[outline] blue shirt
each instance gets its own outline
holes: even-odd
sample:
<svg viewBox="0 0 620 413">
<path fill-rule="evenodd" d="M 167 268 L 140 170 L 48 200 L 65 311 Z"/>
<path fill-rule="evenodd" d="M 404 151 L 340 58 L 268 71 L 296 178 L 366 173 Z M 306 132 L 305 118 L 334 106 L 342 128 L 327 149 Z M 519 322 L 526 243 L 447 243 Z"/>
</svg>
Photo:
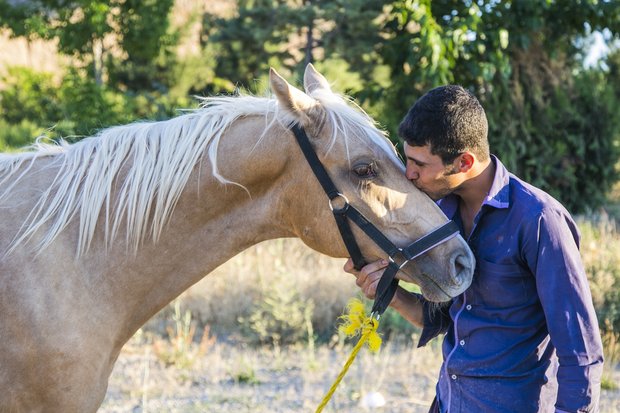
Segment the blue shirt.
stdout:
<svg viewBox="0 0 620 413">
<path fill-rule="evenodd" d="M 597 412 L 603 361 L 602 344 L 585 271 L 580 257 L 578 229 L 569 214 L 561 204 L 544 192 L 510 174 L 497 158 L 492 156 L 496 171 L 490 191 L 474 221 L 473 229 L 467 241 L 477 259 L 476 268 L 471 286 L 441 311 L 425 302 L 425 324 L 420 341 L 420 347 L 440 333 L 445 333 L 443 344 L 443 362 L 437 386 L 437 395 L 441 412 L 460 413 Z M 437 202 L 445 213 L 463 228 L 458 210 L 458 197 L 451 195 Z"/>
</svg>

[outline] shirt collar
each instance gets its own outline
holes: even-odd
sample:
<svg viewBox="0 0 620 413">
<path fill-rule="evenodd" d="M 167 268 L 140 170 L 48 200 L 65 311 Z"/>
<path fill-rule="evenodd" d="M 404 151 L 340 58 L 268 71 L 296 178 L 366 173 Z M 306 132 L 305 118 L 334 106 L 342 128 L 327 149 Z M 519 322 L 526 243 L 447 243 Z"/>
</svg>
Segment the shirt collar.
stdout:
<svg viewBox="0 0 620 413">
<path fill-rule="evenodd" d="M 492 207 L 500 209 L 507 208 L 510 206 L 510 189 L 509 191 L 510 174 L 503 164 L 501 162 L 495 155 L 491 155 L 491 159 L 496 168 L 494 178 L 491 187 L 487 196 L 483 202 L 483 205 L 488 205 Z M 437 203 L 445 214 L 449 217 L 453 217 L 458 207 L 458 196 L 451 194 L 437 201 Z"/>
<path fill-rule="evenodd" d="M 510 174 L 503 164 L 501 162 L 495 155 L 491 155 L 491 161 L 495 164 L 496 168 L 494 179 L 488 194 L 483 204 L 489 205 L 496 208 L 508 208 L 510 205 L 510 196 L 509 190 Z"/>
</svg>

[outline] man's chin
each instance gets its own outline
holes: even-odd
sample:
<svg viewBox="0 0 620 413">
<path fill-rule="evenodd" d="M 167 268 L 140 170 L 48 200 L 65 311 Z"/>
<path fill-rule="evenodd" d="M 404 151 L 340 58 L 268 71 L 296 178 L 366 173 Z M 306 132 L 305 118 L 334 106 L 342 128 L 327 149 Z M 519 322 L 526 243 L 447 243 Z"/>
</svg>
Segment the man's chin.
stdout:
<svg viewBox="0 0 620 413">
<path fill-rule="evenodd" d="M 414 184 L 417 189 L 421 191 L 431 198 L 433 201 L 437 201 L 443 198 L 451 193 L 451 191 L 445 191 L 445 193 L 440 193 L 426 190 L 424 187 L 419 186 Z"/>
<path fill-rule="evenodd" d="M 428 192 L 423 189 L 420 188 L 420 190 L 426 194 L 428 196 L 434 201 L 437 201 L 445 197 L 447 195 L 433 192 Z"/>
<path fill-rule="evenodd" d="M 444 190 L 440 192 L 428 192 L 421 189 L 421 190 L 435 202 L 446 197 L 454 192 L 453 190 Z"/>
</svg>

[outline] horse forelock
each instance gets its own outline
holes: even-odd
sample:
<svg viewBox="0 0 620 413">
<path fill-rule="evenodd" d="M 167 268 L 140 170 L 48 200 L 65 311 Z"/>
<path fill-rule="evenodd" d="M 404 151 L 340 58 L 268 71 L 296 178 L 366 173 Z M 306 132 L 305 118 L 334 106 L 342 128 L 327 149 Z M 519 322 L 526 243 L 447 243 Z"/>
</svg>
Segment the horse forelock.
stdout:
<svg viewBox="0 0 620 413">
<path fill-rule="evenodd" d="M 79 218 L 79 233 L 76 253 L 81 256 L 89 249 L 102 213 L 104 238 L 107 246 L 119 236 L 123 221 L 126 227 L 125 237 L 128 245 L 135 253 L 148 235 L 157 242 L 195 166 L 204 155 L 210 158 L 212 176 L 224 184 L 235 184 L 219 173 L 217 166 L 217 150 L 219 142 L 227 128 L 237 119 L 253 115 L 264 116 L 266 131 L 276 122 L 286 126 L 295 120 L 291 114 L 278 110 L 276 100 L 253 96 L 204 98 L 200 108 L 191 110 L 170 120 L 157 122 L 138 122 L 106 129 L 75 144 L 48 145 L 38 141 L 30 152 L 0 156 L 0 185 L 7 185 L 0 195 L 0 201 L 4 200 L 34 166 L 37 158 L 50 156 L 58 171 L 51 185 L 41 196 L 9 248 L 8 253 L 32 238 L 35 233 L 47 227 L 35 249 L 40 251 L 49 246 L 74 217 Z M 388 152 L 394 152 L 370 118 L 360 108 L 352 108 L 344 98 L 333 94 L 317 93 L 313 96 L 326 110 L 328 121 L 332 123 L 332 145 L 341 136 L 370 137 L 373 143 L 381 145 Z M 114 194 L 114 186 L 121 187 Z"/>
</svg>

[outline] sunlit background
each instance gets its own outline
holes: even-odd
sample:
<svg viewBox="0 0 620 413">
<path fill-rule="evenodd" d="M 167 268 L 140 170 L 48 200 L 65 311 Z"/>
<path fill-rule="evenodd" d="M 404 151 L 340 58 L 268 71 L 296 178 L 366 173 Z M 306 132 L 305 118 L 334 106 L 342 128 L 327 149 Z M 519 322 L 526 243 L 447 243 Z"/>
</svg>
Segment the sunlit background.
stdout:
<svg viewBox="0 0 620 413">
<path fill-rule="evenodd" d="M 18 151 L 38 137 L 75 142 L 105 127 L 145 119 L 162 120 L 176 115 L 179 109 L 197 107 L 195 96 L 244 93 L 266 95 L 268 70 L 273 66 L 292 83 L 299 84 L 305 65 L 311 62 L 327 77 L 335 91 L 351 96 L 398 142 L 397 125 L 411 104 L 428 89 L 446 83 L 459 83 L 476 94 L 489 114 L 491 148 L 514 173 L 551 193 L 577 215 L 583 236 L 582 250 L 607 351 L 602 412 L 620 412 L 619 375 L 616 361 L 620 353 L 620 236 L 616 227 L 620 214 L 620 2 L 612 0 L 557 1 L 447 0 L 224 0 L 0 1 L 0 151 Z M 348 298 L 358 293 L 352 281 L 340 268 L 345 263 L 316 255 L 294 240 L 279 240 L 254 247 L 203 280 L 148 323 L 125 348 L 113 376 L 102 412 L 157 411 L 277 411 L 288 412 L 313 410 L 351 348 L 334 331 L 337 318 Z M 390 311 L 381 327 L 389 345 L 379 357 L 366 356 L 336 396 L 331 411 L 358 411 L 377 399 L 384 411 L 427 411 L 440 359 L 436 341 L 423 351 L 415 348 L 418 332 Z"/>
</svg>

